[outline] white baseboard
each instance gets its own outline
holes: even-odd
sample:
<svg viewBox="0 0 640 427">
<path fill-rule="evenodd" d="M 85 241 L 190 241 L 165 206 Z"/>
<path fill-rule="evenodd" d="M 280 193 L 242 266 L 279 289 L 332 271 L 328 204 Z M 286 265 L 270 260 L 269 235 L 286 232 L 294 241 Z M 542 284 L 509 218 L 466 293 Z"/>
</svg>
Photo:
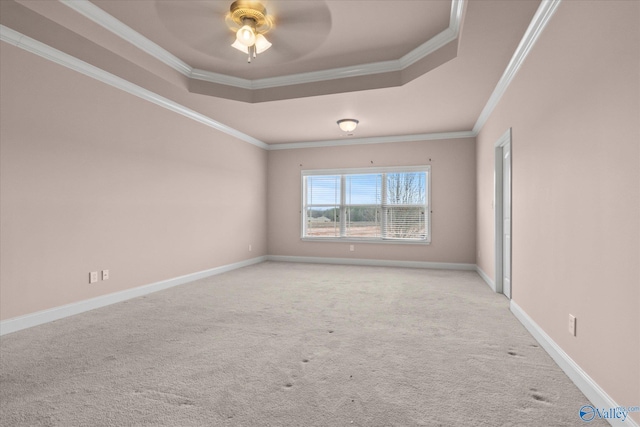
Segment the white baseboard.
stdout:
<svg viewBox="0 0 640 427">
<path fill-rule="evenodd" d="M 64 318 L 91 310 L 145 295 L 162 290 L 233 270 L 266 261 L 267 257 L 263 256 L 202 271 L 134 288 L 57 307 L 5 320 L 0 322 L 0 336 Z"/>
<path fill-rule="evenodd" d="M 475 270 L 476 266 L 472 264 L 420 262 L 355 259 L 309 257 L 275 256 L 263 256 L 186 275 L 151 284 L 138 287 L 49 309 L 5 320 L 0 322 L 0 336 L 57 320 L 148 294 L 225 272 L 266 261 L 299 262 L 333 264 L 402 267 L 461 270 Z"/>
<path fill-rule="evenodd" d="M 476 271 L 480 276 L 488 285 L 495 293 L 496 291 L 496 287 L 495 283 L 480 267 L 476 265 L 475 268 Z"/>
<path fill-rule="evenodd" d="M 595 408 L 602 408 L 606 409 L 621 407 L 580 367 L 580 366 L 567 355 L 562 348 L 549 337 L 533 320 L 529 315 L 512 300 L 510 302 L 510 310 L 536 340 L 587 398 Z M 639 427 L 635 421 L 628 416 L 625 421 L 613 418 L 607 420 L 612 426 L 619 427 Z M 576 408 L 576 424 L 589 424 L 580 419 L 578 413 L 579 408 Z"/>
<path fill-rule="evenodd" d="M 369 266 L 399 267 L 412 268 L 438 269 L 457 270 L 461 270 L 476 271 L 476 264 L 426 262 L 420 261 L 404 261 L 386 260 L 364 259 L 339 258 L 317 257 L 287 256 L 267 255 L 267 261 L 305 263 L 328 264 L 350 265 Z"/>
</svg>

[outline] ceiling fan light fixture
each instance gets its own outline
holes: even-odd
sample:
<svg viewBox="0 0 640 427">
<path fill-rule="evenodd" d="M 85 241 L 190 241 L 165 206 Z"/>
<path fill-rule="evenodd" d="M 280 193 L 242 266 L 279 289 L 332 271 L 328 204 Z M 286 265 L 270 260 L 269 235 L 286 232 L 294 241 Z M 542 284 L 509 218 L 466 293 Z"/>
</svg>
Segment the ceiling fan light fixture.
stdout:
<svg viewBox="0 0 640 427">
<path fill-rule="evenodd" d="M 264 36 L 273 26 L 273 22 L 271 18 L 266 15 L 266 9 L 260 2 L 245 0 L 238 0 L 232 3 L 229 13 L 226 18 L 227 26 L 236 33 L 236 38 L 234 42 L 231 46 L 243 52 L 248 54 L 248 61 L 250 64 L 252 56 L 254 58 L 259 54 L 269 49 L 272 45 Z"/>
<path fill-rule="evenodd" d="M 353 132 L 356 128 L 359 122 L 358 120 L 354 119 L 342 119 L 337 121 L 337 123 L 340 128 L 343 132 L 349 133 Z"/>
</svg>

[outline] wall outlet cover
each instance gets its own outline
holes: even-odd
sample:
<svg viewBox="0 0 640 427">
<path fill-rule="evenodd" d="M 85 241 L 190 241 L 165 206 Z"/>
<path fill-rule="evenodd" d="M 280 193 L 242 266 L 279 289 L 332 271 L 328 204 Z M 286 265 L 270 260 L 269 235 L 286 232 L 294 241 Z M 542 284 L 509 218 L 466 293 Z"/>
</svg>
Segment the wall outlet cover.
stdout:
<svg viewBox="0 0 640 427">
<path fill-rule="evenodd" d="M 572 336 L 576 336 L 576 317 L 570 314 L 569 313 L 569 317 L 568 328 L 569 332 Z"/>
</svg>

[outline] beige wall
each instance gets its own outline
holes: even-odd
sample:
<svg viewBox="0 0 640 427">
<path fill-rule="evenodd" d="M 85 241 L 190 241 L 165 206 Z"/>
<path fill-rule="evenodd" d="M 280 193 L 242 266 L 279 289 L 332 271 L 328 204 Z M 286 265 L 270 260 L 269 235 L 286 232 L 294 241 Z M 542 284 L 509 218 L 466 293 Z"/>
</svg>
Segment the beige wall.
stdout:
<svg viewBox="0 0 640 427">
<path fill-rule="evenodd" d="M 268 219 L 268 251 L 269 255 L 393 260 L 475 264 L 475 139 L 460 139 L 298 149 L 269 151 L 268 160 L 268 188 L 269 196 Z M 422 165 L 431 164 L 432 241 L 431 245 L 356 243 L 354 252 L 349 251 L 350 242 L 338 243 L 301 241 L 301 170 L 314 169 L 351 168 Z"/>
<path fill-rule="evenodd" d="M 620 405 L 638 405 L 640 399 L 640 106 L 639 28 L 640 3 L 633 1 L 563 1 L 490 119 L 478 136 L 478 232 L 479 266 L 493 278 L 493 165 L 494 143 L 510 126 L 513 130 L 513 233 L 513 300 Z M 577 316 L 578 334 L 575 338 L 566 331 L 569 313 Z"/>
<path fill-rule="evenodd" d="M 263 150 L 29 53 L 3 43 L 0 50 L 1 58 L 0 214 L 1 224 L 0 315 L 5 319 L 260 256 L 266 255 L 266 154 Z M 88 272 L 110 269 L 111 279 L 88 285 Z"/>
</svg>

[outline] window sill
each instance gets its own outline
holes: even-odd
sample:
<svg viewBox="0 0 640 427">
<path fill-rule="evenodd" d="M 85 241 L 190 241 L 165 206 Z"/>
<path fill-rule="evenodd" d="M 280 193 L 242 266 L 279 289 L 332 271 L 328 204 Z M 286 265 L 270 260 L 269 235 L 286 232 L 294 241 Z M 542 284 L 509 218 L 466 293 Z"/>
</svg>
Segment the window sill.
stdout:
<svg viewBox="0 0 640 427">
<path fill-rule="evenodd" d="M 302 237 L 301 240 L 305 242 L 320 242 L 343 243 L 375 244 L 393 244 L 416 245 L 430 245 L 432 241 L 428 240 L 406 240 L 384 239 L 360 239 L 353 237 L 340 238 L 330 237 L 323 238 L 317 237 Z"/>
</svg>

